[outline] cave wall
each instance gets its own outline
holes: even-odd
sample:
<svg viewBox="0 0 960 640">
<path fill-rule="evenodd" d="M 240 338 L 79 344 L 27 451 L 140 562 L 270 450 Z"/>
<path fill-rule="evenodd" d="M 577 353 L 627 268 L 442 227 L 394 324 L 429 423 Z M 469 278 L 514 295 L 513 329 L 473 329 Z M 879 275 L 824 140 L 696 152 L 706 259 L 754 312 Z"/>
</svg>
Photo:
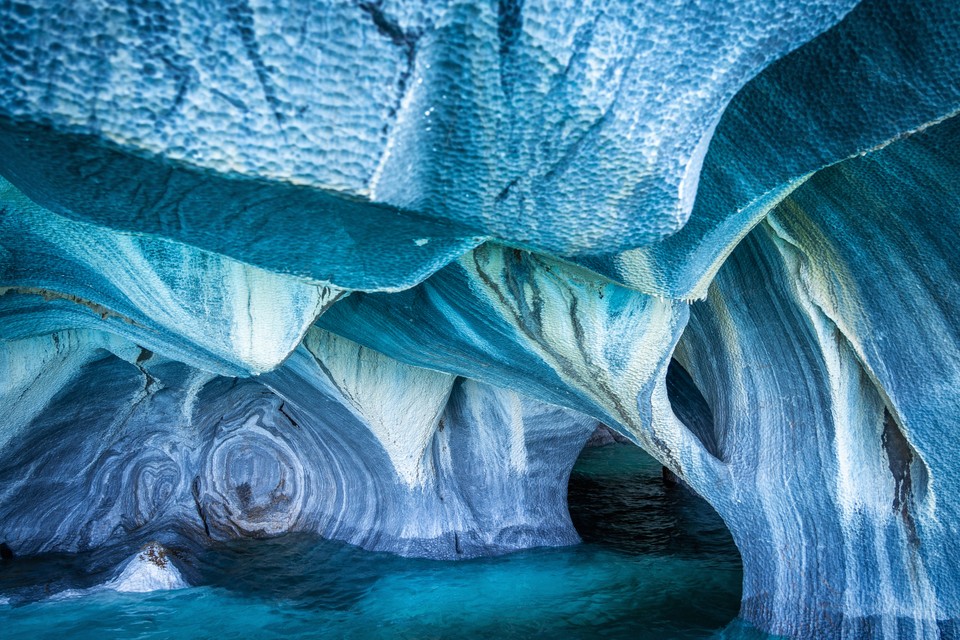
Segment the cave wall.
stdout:
<svg viewBox="0 0 960 640">
<path fill-rule="evenodd" d="M 19 553 L 89 550 L 130 538 L 169 542 L 271 536 L 289 532 L 311 532 L 376 550 L 440 558 L 472 557 L 535 545 L 568 544 L 579 541 L 566 512 L 566 479 L 597 421 L 490 385 L 405 365 L 319 329 L 312 329 L 299 349 L 282 368 L 258 378 L 221 377 L 92 333 L 54 334 L 14 345 L 25 351 L 57 350 L 57 366 L 46 365 L 49 385 L 61 384 L 42 413 L 16 432 L 7 434 L 1 477 L 0 536 Z M 12 405 L 36 406 L 33 397 L 20 397 Z M 53 371 L 73 368 L 55 379 Z"/>
<path fill-rule="evenodd" d="M 960 616 L 956 447 L 952 429 L 958 418 L 957 247 L 960 4 L 899 0 L 708 3 L 272 3 L 163 1 L 125 4 L 44 1 L 0 3 L 0 505 L 0 536 L 21 553 L 85 550 L 138 539 L 209 541 L 307 531 L 381 551 L 449 559 L 578 541 L 565 507 L 566 477 L 599 420 L 645 448 L 718 509 L 745 560 L 743 616 L 765 630 L 796 637 L 955 637 Z"/>
</svg>

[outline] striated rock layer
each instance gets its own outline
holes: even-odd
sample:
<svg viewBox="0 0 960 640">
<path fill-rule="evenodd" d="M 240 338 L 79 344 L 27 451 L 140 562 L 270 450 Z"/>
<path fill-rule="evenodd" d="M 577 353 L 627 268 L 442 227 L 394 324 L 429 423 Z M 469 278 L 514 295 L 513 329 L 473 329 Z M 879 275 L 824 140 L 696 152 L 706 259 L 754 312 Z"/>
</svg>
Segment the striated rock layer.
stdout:
<svg viewBox="0 0 960 640">
<path fill-rule="evenodd" d="M 956 230 L 960 225 L 960 4 L 922 0 L 571 3 L 567 2 L 212 2 L 38 2 L 0 2 L 0 541 L 21 554 L 150 544 L 119 571 L 113 586 L 136 590 L 185 585 L 178 569 L 150 562 L 164 546 L 307 531 L 381 551 L 450 559 L 577 542 L 565 505 L 567 474 L 599 422 L 645 448 L 717 509 L 731 530 L 745 562 L 742 616 L 766 631 L 802 638 L 951 638 L 960 635 L 960 473 L 954 428 L 960 419 L 960 285 Z"/>
<path fill-rule="evenodd" d="M 144 351 L 132 356 L 91 333 L 55 334 L 18 346 L 24 350 L 45 348 L 50 341 L 71 342 L 57 353 L 57 367 L 74 369 L 40 415 L 8 436 L 0 481 L 5 489 L 0 500 L 5 535 L 20 553 L 93 548 L 130 537 L 184 534 L 197 540 L 268 536 L 304 530 L 374 549 L 444 558 L 466 557 L 544 544 L 569 544 L 578 540 L 566 510 L 566 480 L 581 449 L 597 424 L 595 420 L 488 385 L 406 365 L 316 328 L 282 368 L 254 379 L 218 376 Z"/>
</svg>

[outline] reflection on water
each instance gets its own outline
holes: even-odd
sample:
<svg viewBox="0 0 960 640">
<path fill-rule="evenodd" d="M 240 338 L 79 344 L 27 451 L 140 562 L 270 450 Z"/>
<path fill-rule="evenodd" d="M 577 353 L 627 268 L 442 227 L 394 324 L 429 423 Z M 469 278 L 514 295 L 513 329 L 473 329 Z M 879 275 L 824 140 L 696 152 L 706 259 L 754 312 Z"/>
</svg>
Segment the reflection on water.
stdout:
<svg viewBox="0 0 960 640">
<path fill-rule="evenodd" d="M 103 592 L 63 601 L 45 599 L 46 594 L 106 581 L 129 550 L 93 554 L 47 556 L 0 563 L 0 599 L 9 598 L 13 604 L 0 605 L 0 634 L 4 639 L 54 637 L 96 640 L 111 638 L 260 638 L 301 637 L 362 638 L 613 638 L 648 639 L 691 638 L 757 639 L 767 637 L 732 620 L 738 611 L 741 575 L 739 557 L 722 522 L 710 507 L 681 487 L 664 487 L 659 465 L 636 447 L 616 444 L 584 451 L 568 488 L 572 518 L 586 543 L 560 549 L 536 549 L 494 558 L 447 562 L 399 558 L 302 535 L 257 541 L 244 541 L 208 548 L 182 547 L 178 563 L 196 588 L 141 595 Z"/>
</svg>

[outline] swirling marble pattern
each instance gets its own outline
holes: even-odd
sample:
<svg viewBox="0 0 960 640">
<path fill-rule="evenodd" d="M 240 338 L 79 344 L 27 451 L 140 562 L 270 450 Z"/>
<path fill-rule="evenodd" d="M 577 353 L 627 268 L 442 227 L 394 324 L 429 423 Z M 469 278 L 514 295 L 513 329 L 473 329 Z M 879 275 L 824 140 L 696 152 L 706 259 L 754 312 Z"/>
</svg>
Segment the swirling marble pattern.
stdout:
<svg viewBox="0 0 960 640">
<path fill-rule="evenodd" d="M 956 313 L 951 310 L 955 256 L 951 218 L 957 210 L 955 190 L 928 187 L 960 184 L 958 166 L 952 156 L 960 127 L 952 120 L 874 153 L 817 174 L 781 204 L 724 265 L 705 303 L 696 304 L 676 354 L 706 398 L 714 433 L 724 456 L 730 459 L 728 488 L 706 493 L 737 537 L 745 564 L 744 613 L 765 627 L 791 636 L 882 637 L 953 637 L 960 602 L 954 580 L 960 551 L 946 531 L 957 518 L 952 457 L 955 446 L 948 427 L 958 415 L 948 389 L 956 355 Z M 932 234 L 920 230 L 934 215 L 943 218 L 945 231 Z M 800 610 L 806 615 L 785 619 L 782 610 Z"/>
<path fill-rule="evenodd" d="M 319 323 L 410 362 L 487 380 L 507 379 L 537 396 L 590 413 L 633 436 L 709 500 L 725 519 L 740 546 L 746 571 L 743 614 L 762 628 L 794 637 L 953 637 L 958 616 L 956 549 L 945 523 L 956 522 L 952 440 L 947 427 L 955 422 L 956 334 L 951 292 L 956 285 L 951 217 L 957 209 L 956 120 L 949 120 L 870 154 L 817 173 L 779 204 L 726 261 L 704 301 L 691 305 L 689 324 L 683 306 L 627 290 L 567 264 L 487 244 L 408 293 L 355 295 L 338 305 Z M 624 345 L 658 345 L 658 368 L 645 379 L 666 382 L 666 393 L 658 397 L 656 387 L 631 387 Z M 650 309 L 678 308 L 675 326 L 658 340 L 638 337 L 655 319 Z M 649 414 L 616 413 L 629 399 L 654 408 Z M 597 360 L 596 354 L 619 354 L 621 367 Z M 946 230 L 930 231 L 931 219 L 941 219 Z M 604 341 L 592 349 L 587 337 Z M 577 345 L 575 353 L 556 348 Z"/>
<path fill-rule="evenodd" d="M 690 482 L 708 481 L 697 469 L 715 465 L 717 460 L 691 430 L 678 421 L 671 412 L 664 375 L 674 346 L 687 321 L 687 305 L 638 293 L 572 265 L 488 242 L 415 289 L 398 294 L 355 294 L 333 308 L 318 321 L 320 325 L 411 364 L 443 370 L 487 382 L 504 381 L 530 395 L 598 417 L 602 421 L 622 430 L 674 469 L 684 468 Z M 427 343 L 430 349 L 416 348 Z"/>
<path fill-rule="evenodd" d="M 43 413 L 33 418 L 9 444 L 0 464 L 2 538 L 20 553 L 87 550 L 133 537 L 185 535 L 195 540 L 271 536 L 292 531 L 311 531 L 371 548 L 432 557 L 465 557 L 545 544 L 569 544 L 578 540 L 565 509 L 566 477 L 596 421 L 503 390 L 404 365 L 320 330 L 314 330 L 285 367 L 254 380 L 214 376 L 155 355 L 125 361 L 110 353 L 96 334 L 63 335 L 59 340 L 73 339 L 80 354 L 85 341 L 95 351 L 61 387 Z M 425 410 L 394 414 L 390 426 L 376 420 L 385 397 L 348 394 L 341 374 L 350 368 L 366 389 L 403 393 L 418 401 L 433 397 Z M 414 459 L 396 455 L 410 449 L 396 440 L 418 442 L 419 456 Z"/>
<path fill-rule="evenodd" d="M 957 256 L 960 5 L 926 0 L 551 3 L 521 2 L 197 3 L 187 0 L 124 4 L 41 1 L 0 4 L 0 489 L 0 537 L 20 553 L 168 544 L 309 531 L 373 549 L 437 558 L 457 558 L 577 540 L 562 500 L 567 473 L 599 420 L 647 449 L 720 511 L 741 549 L 745 573 L 742 615 L 763 629 L 796 637 L 949 638 L 960 635 L 957 447 L 951 430 L 960 415 Z"/>
</svg>

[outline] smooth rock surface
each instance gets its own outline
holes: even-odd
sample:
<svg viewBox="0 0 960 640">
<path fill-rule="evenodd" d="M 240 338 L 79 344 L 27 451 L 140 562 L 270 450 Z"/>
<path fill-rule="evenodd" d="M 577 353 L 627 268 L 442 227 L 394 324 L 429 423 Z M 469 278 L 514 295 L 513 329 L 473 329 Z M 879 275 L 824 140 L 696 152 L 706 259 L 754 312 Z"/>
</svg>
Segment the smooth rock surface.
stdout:
<svg viewBox="0 0 960 640">
<path fill-rule="evenodd" d="M 65 380 L 44 411 L 11 435 L 0 465 L 2 534 L 21 553 L 90 549 L 136 536 L 174 531 L 196 540 L 271 536 L 293 531 L 310 531 L 370 548 L 431 557 L 464 557 L 532 546 L 576 543 L 564 502 L 566 479 L 595 421 L 488 385 L 404 365 L 336 336 L 313 329 L 305 343 L 282 369 L 254 380 L 216 376 L 155 355 L 126 362 L 95 344 L 95 353 Z M 392 396 L 408 402 L 410 410 L 383 416 L 381 409 Z M 76 334 L 76 350 L 85 354 L 84 343 L 99 338 L 97 334 Z M 352 386 L 343 382 L 347 371 L 354 375 Z M 364 396 L 357 389 L 378 393 Z"/>
</svg>

